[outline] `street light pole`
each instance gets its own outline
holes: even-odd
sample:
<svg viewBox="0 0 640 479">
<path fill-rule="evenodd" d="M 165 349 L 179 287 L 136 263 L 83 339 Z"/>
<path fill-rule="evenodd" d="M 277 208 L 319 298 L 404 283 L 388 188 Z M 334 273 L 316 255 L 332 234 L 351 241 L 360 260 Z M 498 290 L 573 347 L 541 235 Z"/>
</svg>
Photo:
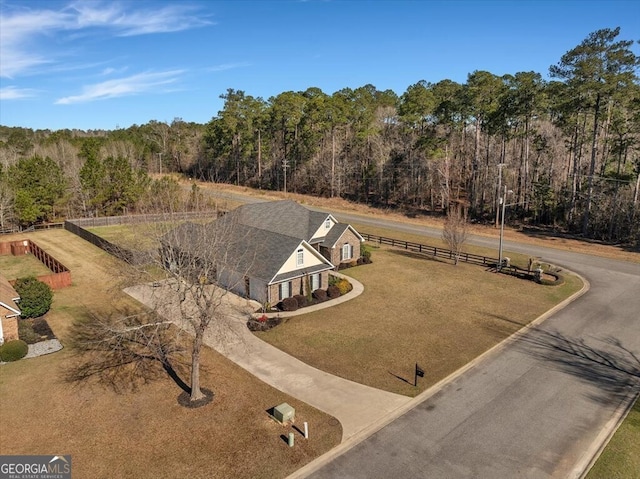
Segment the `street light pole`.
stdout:
<svg viewBox="0 0 640 479">
<path fill-rule="evenodd" d="M 500 230 L 499 243 L 499 262 L 497 268 L 498 271 L 501 271 L 503 260 L 503 241 L 504 227 L 506 207 L 507 188 L 505 184 L 504 188 L 504 192 L 502 197 L 500 200 L 502 207 L 502 214 Z"/>
<path fill-rule="evenodd" d="M 495 228 L 496 227 L 497 228 L 499 224 L 500 204 L 500 196 L 502 188 L 502 168 L 507 165 L 504 163 L 500 163 L 497 165 L 499 170 L 498 181 L 497 193 L 498 199 L 498 206 L 496 210 Z"/>
</svg>

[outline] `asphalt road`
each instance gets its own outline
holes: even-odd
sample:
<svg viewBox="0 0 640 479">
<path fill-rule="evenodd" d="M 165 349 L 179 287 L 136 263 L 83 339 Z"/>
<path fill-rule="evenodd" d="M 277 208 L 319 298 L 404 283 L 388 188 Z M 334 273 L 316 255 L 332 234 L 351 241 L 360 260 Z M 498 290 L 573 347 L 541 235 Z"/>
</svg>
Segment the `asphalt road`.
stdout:
<svg viewBox="0 0 640 479">
<path fill-rule="evenodd" d="M 516 340 L 490 355 L 407 413 L 334 459 L 309 477 L 317 479 L 324 478 L 559 478 L 580 477 L 619 416 L 640 390 L 640 265 L 507 241 L 504 245 L 505 251 L 521 252 L 579 273 L 590 282 L 590 290 L 577 300 Z M 440 236 L 440 230 L 340 213 L 336 217 L 343 221 L 375 225 L 427 235 Z M 472 236 L 470 243 L 496 248 L 497 239 Z"/>
<path fill-rule="evenodd" d="M 314 478 L 518 478 L 557 478 L 580 477 L 620 413 L 633 399 L 640 389 L 640 265 L 548 248 L 505 242 L 504 250 L 528 254 L 579 273 L 590 282 L 590 290 L 576 301 L 498 352 L 490 356 L 412 410 L 310 476 Z M 440 232 L 410 225 L 366 219 L 367 223 L 439 237 Z M 496 247 L 497 239 L 474 236 L 469 242 L 483 246 Z M 338 214 L 343 221 L 363 222 L 362 217 Z"/>
</svg>

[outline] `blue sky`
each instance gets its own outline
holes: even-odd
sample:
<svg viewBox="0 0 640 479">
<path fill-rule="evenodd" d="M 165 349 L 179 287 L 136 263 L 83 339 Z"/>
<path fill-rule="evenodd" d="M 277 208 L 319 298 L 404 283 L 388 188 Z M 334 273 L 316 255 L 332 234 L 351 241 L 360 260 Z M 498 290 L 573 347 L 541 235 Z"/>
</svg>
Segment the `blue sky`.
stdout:
<svg viewBox="0 0 640 479">
<path fill-rule="evenodd" d="M 38 129 L 120 129 L 154 120 L 170 122 L 176 117 L 205 124 L 224 106 L 219 96 L 231 88 L 266 99 L 284 91 L 320 87 L 327 95 L 346 87 L 355 88 L 368 84 L 402 94 L 408 86 L 422 80 L 433 82 L 448 79 L 463 83 L 473 70 L 486 70 L 497 75 L 533 70 L 547 77 L 549 67 L 596 29 L 621 27 L 620 39 L 640 39 L 640 3 L 636 0 L 605 1 L 587 0 L 489 1 L 475 0 L 425 1 L 290 0 L 284 1 L 154 1 L 150 0 L 122 1 L 0 0 L 0 124 Z"/>
</svg>

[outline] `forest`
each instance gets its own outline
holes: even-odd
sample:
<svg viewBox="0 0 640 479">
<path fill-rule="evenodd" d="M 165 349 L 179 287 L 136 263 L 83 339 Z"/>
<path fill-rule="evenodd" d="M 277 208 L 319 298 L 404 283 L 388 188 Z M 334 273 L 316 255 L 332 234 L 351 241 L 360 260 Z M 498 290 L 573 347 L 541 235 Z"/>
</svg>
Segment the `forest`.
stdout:
<svg viewBox="0 0 640 479">
<path fill-rule="evenodd" d="M 176 183 L 166 179 L 151 180 L 150 174 L 173 172 L 201 180 L 345 199 L 415 215 L 444 215 L 451 207 L 462 208 L 470 222 L 496 224 L 502 200 L 509 206 L 507 222 L 640 248 L 640 85 L 638 75 L 640 57 L 634 53 L 634 41 L 619 39 L 620 29 L 596 30 L 549 68 L 547 81 L 540 72 L 520 72 L 499 76 L 487 71 L 472 71 L 463 84 L 446 79 L 433 83 L 418 81 L 399 94 L 369 84 L 328 94 L 313 86 L 303 91 L 286 91 L 266 100 L 232 88 L 223 93 L 224 107 L 206 125 L 175 119 L 170 123 L 155 121 L 116 130 L 35 130 L 0 125 L 0 230 L 68 217 L 122 214 L 150 206 L 158 189 L 178 191 Z"/>
</svg>

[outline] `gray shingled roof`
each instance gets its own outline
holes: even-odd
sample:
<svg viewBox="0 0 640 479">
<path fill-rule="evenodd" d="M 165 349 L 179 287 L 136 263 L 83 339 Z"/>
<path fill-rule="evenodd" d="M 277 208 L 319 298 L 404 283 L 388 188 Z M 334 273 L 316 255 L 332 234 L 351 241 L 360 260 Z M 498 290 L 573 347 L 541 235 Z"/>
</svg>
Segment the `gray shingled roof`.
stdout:
<svg viewBox="0 0 640 479">
<path fill-rule="evenodd" d="M 239 207 L 225 216 L 235 217 L 237 222 L 246 225 L 310 241 L 313 235 L 323 223 L 329 214 L 310 210 L 291 200 L 282 200 L 271 202 L 247 204 Z"/>
<path fill-rule="evenodd" d="M 205 226 L 205 235 L 212 236 L 218 234 L 222 231 L 230 231 L 230 244 L 225 253 L 224 261 L 228 267 L 236 271 L 265 281 L 269 283 L 273 281 L 277 273 L 285 262 L 303 242 L 302 239 L 251 226 L 236 223 L 237 218 L 232 215 L 225 216 Z M 333 268 L 330 263 L 315 269 L 319 271 Z"/>
</svg>

